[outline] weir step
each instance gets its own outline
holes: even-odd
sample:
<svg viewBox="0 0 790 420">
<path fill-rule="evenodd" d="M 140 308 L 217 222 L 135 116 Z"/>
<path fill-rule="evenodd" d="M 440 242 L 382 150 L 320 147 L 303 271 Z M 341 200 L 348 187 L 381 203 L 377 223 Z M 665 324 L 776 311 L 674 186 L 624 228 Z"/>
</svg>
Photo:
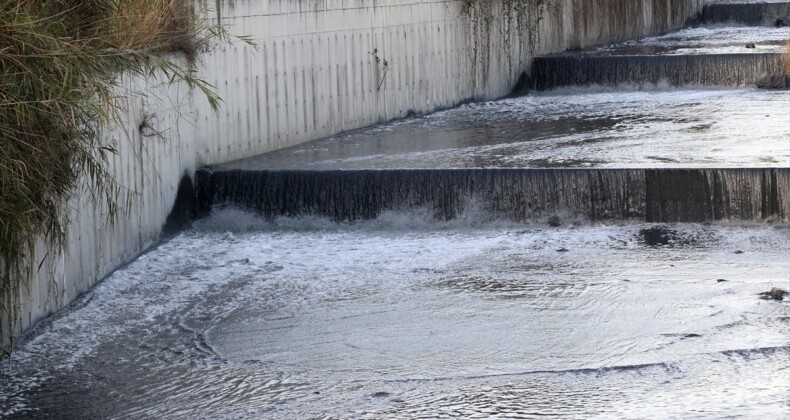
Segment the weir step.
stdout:
<svg viewBox="0 0 790 420">
<path fill-rule="evenodd" d="M 728 3 L 714 3 L 705 5 L 697 19 L 698 23 L 707 24 L 736 24 L 758 26 L 780 26 L 778 25 L 790 26 L 790 2 L 770 2 L 748 3 Z"/>
<path fill-rule="evenodd" d="M 782 74 L 784 64 L 782 54 L 719 54 L 697 55 L 628 55 L 622 56 L 562 55 L 558 56 L 536 57 L 533 61 L 530 89 L 543 90 L 566 86 L 573 86 L 635 84 L 656 84 L 664 82 L 674 86 L 691 85 L 726 86 L 741 87 L 758 85 L 765 78 Z"/>
<path fill-rule="evenodd" d="M 553 216 L 580 218 L 592 221 L 615 220 L 632 220 L 652 222 L 702 222 L 720 220 L 773 221 L 790 222 L 790 168 L 761 169 L 499 169 L 303 171 L 199 170 L 196 176 L 198 204 L 205 214 L 212 208 L 230 205 L 257 212 L 267 217 L 316 215 L 342 221 L 374 218 L 386 211 L 430 210 L 437 219 L 453 219 L 471 210 L 486 212 L 495 217 L 518 221 L 544 221 Z"/>
</svg>

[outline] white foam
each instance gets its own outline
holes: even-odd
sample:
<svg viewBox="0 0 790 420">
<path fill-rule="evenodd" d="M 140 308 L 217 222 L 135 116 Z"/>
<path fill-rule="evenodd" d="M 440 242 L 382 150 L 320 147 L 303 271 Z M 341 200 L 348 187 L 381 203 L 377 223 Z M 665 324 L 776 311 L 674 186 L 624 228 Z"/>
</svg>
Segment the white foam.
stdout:
<svg viewBox="0 0 790 420">
<path fill-rule="evenodd" d="M 134 349 L 126 365 L 140 358 L 156 361 L 169 349 L 162 363 L 146 363 L 152 379 L 168 381 L 164 388 L 146 383 L 141 399 L 129 403 L 138 415 L 196 414 L 205 409 L 204 391 L 218 398 L 217 415 L 237 413 L 287 397 L 280 409 L 296 417 L 337 409 L 349 413 L 361 391 L 350 384 L 376 385 L 383 379 L 440 379 L 476 381 L 457 378 L 494 374 L 522 375 L 528 371 L 580 369 L 667 362 L 694 363 L 703 354 L 734 349 L 785 345 L 786 337 L 768 328 L 776 317 L 787 316 L 790 306 L 757 300 L 756 293 L 790 282 L 790 264 L 785 257 L 790 241 L 786 227 L 729 224 L 672 226 L 685 241 L 672 247 L 651 248 L 639 242 L 638 231 L 651 225 L 582 224 L 567 222 L 558 228 L 502 222 L 495 217 L 472 213 L 461 221 L 431 222 L 428 212 L 389 212 L 372 221 L 348 224 L 313 218 L 263 220 L 238 210 L 224 209 L 108 277 L 75 306 L 44 325 L 3 366 L 0 407 L 7 414 L 21 411 L 40 385 L 59 377 L 59 385 L 80 378 L 87 365 L 122 362 L 116 356 L 98 351 L 110 345 Z M 173 321 L 209 338 L 205 343 L 211 362 L 193 358 L 181 345 Z M 273 375 L 291 379 L 265 395 L 260 381 Z M 142 330 L 165 348 L 144 349 L 137 341 Z M 135 377 L 114 378 L 125 387 L 136 388 Z M 334 388 L 321 399 L 304 397 L 324 388 Z M 308 390 L 289 390 L 291 382 L 309 384 Z M 689 332 L 705 336 L 697 341 L 680 339 Z M 231 377 L 239 387 L 222 388 Z M 199 391 L 178 384 L 200 384 Z M 731 282 L 718 284 L 720 276 Z M 429 387 L 426 392 L 445 392 Z"/>
</svg>

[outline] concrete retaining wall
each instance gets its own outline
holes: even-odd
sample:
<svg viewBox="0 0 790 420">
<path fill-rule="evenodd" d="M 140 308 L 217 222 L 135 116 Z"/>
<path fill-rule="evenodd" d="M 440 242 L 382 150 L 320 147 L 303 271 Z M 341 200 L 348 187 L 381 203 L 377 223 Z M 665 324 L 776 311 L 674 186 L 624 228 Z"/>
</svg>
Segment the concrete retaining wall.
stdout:
<svg viewBox="0 0 790 420">
<path fill-rule="evenodd" d="M 59 254 L 40 243 L 30 261 L 30 275 L 20 296 L 4 291 L 3 298 L 16 316 L 3 315 L 0 330 L 3 343 L 69 303 L 106 275 L 161 239 L 163 225 L 173 204 L 180 180 L 198 167 L 254 155 L 384 121 L 453 106 L 465 101 L 497 98 L 508 94 L 534 55 L 651 34 L 677 27 L 700 10 L 703 0 L 551 0 L 541 16 L 533 6 L 514 13 L 515 0 L 484 0 L 485 6 L 472 8 L 469 15 L 464 14 L 462 0 L 197 0 L 196 7 L 216 9 L 205 13 L 209 18 L 231 26 L 233 33 L 250 35 L 258 44 L 258 50 L 237 41 L 204 55 L 199 74 L 214 85 L 225 102 L 219 114 L 213 114 L 205 100 L 179 83 L 168 87 L 155 80 L 128 80 L 128 87 L 142 93 L 129 101 L 124 127 L 106 135 L 116 140 L 119 154 L 110 161 L 113 173 L 133 198 L 119 203 L 129 211 L 114 224 L 108 223 L 106 207 L 93 202 L 85 190 L 70 203 L 72 224 L 66 253 Z"/>
</svg>

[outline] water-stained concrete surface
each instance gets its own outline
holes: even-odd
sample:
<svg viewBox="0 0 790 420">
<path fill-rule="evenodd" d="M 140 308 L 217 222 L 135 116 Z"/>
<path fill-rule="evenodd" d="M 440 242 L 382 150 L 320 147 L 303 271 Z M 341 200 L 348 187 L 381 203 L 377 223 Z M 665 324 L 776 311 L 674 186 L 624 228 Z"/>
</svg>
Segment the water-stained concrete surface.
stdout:
<svg viewBox="0 0 790 420">
<path fill-rule="evenodd" d="M 703 9 L 697 20 L 708 24 L 731 25 L 743 25 L 766 26 L 788 25 L 790 14 L 790 2 L 782 0 L 712 0 Z"/>
</svg>

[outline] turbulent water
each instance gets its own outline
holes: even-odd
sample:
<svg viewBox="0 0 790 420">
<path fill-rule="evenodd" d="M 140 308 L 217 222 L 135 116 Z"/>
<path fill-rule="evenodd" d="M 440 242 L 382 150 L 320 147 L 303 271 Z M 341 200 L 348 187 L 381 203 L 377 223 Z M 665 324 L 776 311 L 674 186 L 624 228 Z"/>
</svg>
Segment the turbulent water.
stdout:
<svg viewBox="0 0 790 420">
<path fill-rule="evenodd" d="M 0 365 L 0 418 L 348 418 L 750 418 L 790 418 L 790 300 L 762 300 L 760 294 L 775 288 L 790 290 L 790 226 L 787 221 L 790 156 L 790 92 L 668 86 L 666 74 L 682 75 L 682 82 L 738 84 L 775 63 L 789 29 L 703 27 L 574 54 L 593 60 L 589 71 L 609 67 L 601 81 L 617 87 L 568 88 L 494 102 L 478 103 L 344 134 L 206 170 L 244 175 L 224 183 L 224 192 L 247 189 L 236 202 L 257 200 L 258 210 L 271 216 L 325 208 L 334 219 L 366 219 L 352 223 L 337 223 L 314 216 L 262 219 L 235 209 L 222 209 L 110 275 L 66 310 L 39 324 Z M 783 5 L 708 8 L 702 19 L 770 24 Z M 666 214 L 682 214 L 703 224 L 648 224 L 642 220 L 667 220 Z M 637 70 L 625 68 L 630 54 L 661 54 Z M 342 177 L 342 182 L 316 183 L 321 176 Z M 411 175 L 429 172 L 436 177 L 415 181 Z M 618 84 L 630 73 L 635 84 Z M 387 189 L 378 181 L 391 175 Z"/>
<path fill-rule="evenodd" d="M 790 168 L 726 169 L 632 169 L 495 169 L 324 171 L 224 171 L 202 170 L 197 173 L 198 199 L 205 209 L 215 206 L 238 206 L 269 217 L 315 215 L 343 221 L 375 218 L 384 211 L 427 207 L 439 221 L 459 217 L 469 205 L 517 222 L 543 221 L 558 215 L 570 216 L 592 221 L 707 222 L 718 220 L 764 221 L 790 221 Z"/>
<path fill-rule="evenodd" d="M 768 26 L 776 24 L 777 19 L 781 19 L 784 25 L 788 25 L 788 18 L 790 18 L 790 2 L 783 0 L 715 0 L 706 5 L 699 17 L 703 22 L 718 24 L 740 25 L 744 24 L 751 25 L 764 25 Z"/>
<path fill-rule="evenodd" d="M 375 220 L 349 225 L 314 218 L 265 221 L 232 209 L 218 213 L 110 276 L 71 308 L 42 325 L 1 367 L 0 415 L 27 417 L 65 417 L 357 418 L 597 416 L 738 416 L 778 418 L 790 412 L 790 304 L 759 299 L 758 294 L 774 287 L 790 288 L 790 232 L 787 226 L 749 225 L 671 225 L 649 243 L 651 225 L 592 225 L 558 221 L 559 226 L 514 224 L 473 213 L 443 224 L 420 212 L 387 213 Z"/>
<path fill-rule="evenodd" d="M 783 53 L 785 44 L 790 36 L 790 27 L 770 27 L 758 28 L 742 26 L 720 26 L 688 28 L 657 36 L 628 41 L 618 44 L 603 46 L 584 51 L 584 55 L 643 54 L 676 55 L 705 54 L 742 54 Z M 746 44 L 754 44 L 754 48 L 746 48 Z"/>
<path fill-rule="evenodd" d="M 767 77 L 781 77 L 785 72 L 783 57 L 787 40 L 790 35 L 790 27 L 704 26 L 684 29 L 659 36 L 629 41 L 623 43 L 561 53 L 534 59 L 528 85 L 534 89 L 542 90 L 565 86 L 616 85 L 624 83 L 643 84 L 667 83 L 674 86 L 700 85 L 713 86 L 763 86 Z M 789 2 L 780 6 L 790 12 Z"/>
<path fill-rule="evenodd" d="M 790 91 L 662 89 L 642 90 L 621 86 L 615 91 L 601 88 L 560 90 L 499 101 L 473 104 L 446 111 L 356 131 L 224 165 L 220 168 L 253 170 L 304 169 L 419 169 L 532 167 L 667 168 L 690 167 L 790 167 L 790 120 L 787 116 L 790 99 Z"/>
</svg>

